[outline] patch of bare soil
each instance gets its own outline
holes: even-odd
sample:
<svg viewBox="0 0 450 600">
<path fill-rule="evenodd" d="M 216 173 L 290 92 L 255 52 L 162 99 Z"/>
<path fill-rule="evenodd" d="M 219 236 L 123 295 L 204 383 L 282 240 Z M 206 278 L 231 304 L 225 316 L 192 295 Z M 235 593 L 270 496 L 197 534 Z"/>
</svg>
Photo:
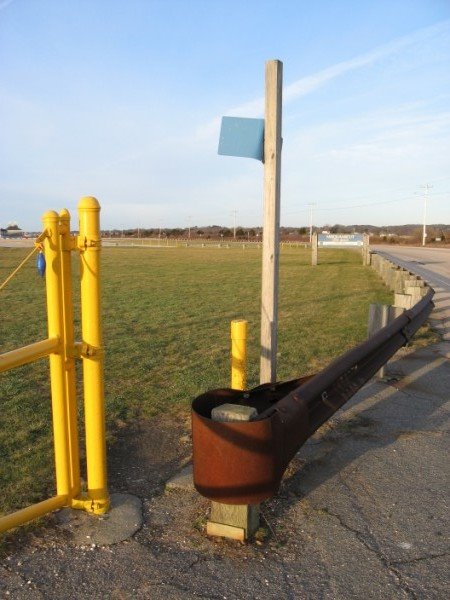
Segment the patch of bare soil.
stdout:
<svg viewBox="0 0 450 600">
<path fill-rule="evenodd" d="M 108 475 L 110 491 L 127 492 L 138 496 L 144 500 L 162 491 L 165 483 L 173 474 L 179 470 L 191 459 L 192 449 L 190 430 L 190 416 L 187 409 L 174 414 L 165 414 L 159 415 L 149 420 L 142 420 L 131 425 L 120 429 L 116 434 L 116 440 L 108 449 Z"/>
</svg>

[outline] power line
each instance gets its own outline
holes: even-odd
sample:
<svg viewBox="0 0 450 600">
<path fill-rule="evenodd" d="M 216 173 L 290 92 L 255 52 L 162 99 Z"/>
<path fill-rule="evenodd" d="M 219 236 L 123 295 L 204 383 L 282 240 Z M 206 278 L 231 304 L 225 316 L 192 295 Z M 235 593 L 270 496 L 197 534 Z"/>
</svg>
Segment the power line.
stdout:
<svg viewBox="0 0 450 600">
<path fill-rule="evenodd" d="M 413 196 L 399 199 L 385 201 L 381 201 L 363 204 L 358 205 L 340 206 L 334 207 L 316 208 L 316 210 L 321 211 L 348 210 L 359 208 L 363 208 L 373 206 L 377 206 L 383 204 L 388 204 L 405 201 L 413 199 Z M 305 212 L 309 209 L 305 209 L 297 211 L 290 211 L 283 214 L 296 214 L 300 212 Z"/>
</svg>

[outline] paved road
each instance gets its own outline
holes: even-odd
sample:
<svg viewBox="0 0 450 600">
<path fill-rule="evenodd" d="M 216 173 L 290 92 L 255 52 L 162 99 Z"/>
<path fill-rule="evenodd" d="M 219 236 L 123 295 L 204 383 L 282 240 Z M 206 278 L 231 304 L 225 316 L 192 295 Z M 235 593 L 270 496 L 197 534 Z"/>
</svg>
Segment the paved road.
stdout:
<svg viewBox="0 0 450 600">
<path fill-rule="evenodd" d="M 374 250 L 391 258 L 401 266 L 417 274 L 430 284 L 434 289 L 436 293 L 434 298 L 435 306 L 432 316 L 433 325 L 439 330 L 445 340 L 450 340 L 450 249 L 423 248 L 421 247 L 397 247 L 393 248 L 385 246 L 372 246 Z"/>
</svg>

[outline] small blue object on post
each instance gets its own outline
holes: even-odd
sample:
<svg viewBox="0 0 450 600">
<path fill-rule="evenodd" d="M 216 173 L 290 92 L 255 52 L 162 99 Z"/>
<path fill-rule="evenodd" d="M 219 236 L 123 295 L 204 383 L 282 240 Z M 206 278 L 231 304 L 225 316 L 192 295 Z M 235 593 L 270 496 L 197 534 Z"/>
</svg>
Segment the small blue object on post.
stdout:
<svg viewBox="0 0 450 600">
<path fill-rule="evenodd" d="M 38 254 L 37 259 L 37 269 L 40 276 L 43 277 L 45 273 L 46 268 L 46 264 L 45 257 L 42 251 L 41 250 Z"/>
<path fill-rule="evenodd" d="M 263 161 L 264 157 L 264 119 L 243 118 L 235 117 L 223 117 L 222 120 L 218 152 L 219 155 L 223 155 L 254 158 Z"/>
</svg>

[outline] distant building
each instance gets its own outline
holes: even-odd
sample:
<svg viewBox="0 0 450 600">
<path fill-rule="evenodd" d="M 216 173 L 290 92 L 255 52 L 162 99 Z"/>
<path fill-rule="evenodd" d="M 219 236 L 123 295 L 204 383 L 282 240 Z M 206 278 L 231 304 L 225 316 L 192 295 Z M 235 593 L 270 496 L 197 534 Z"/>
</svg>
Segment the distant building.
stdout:
<svg viewBox="0 0 450 600">
<path fill-rule="evenodd" d="M 19 239 L 24 237 L 24 233 L 17 224 L 13 224 L 9 225 L 5 228 L 0 228 L 0 238 L 9 239 Z"/>
</svg>

